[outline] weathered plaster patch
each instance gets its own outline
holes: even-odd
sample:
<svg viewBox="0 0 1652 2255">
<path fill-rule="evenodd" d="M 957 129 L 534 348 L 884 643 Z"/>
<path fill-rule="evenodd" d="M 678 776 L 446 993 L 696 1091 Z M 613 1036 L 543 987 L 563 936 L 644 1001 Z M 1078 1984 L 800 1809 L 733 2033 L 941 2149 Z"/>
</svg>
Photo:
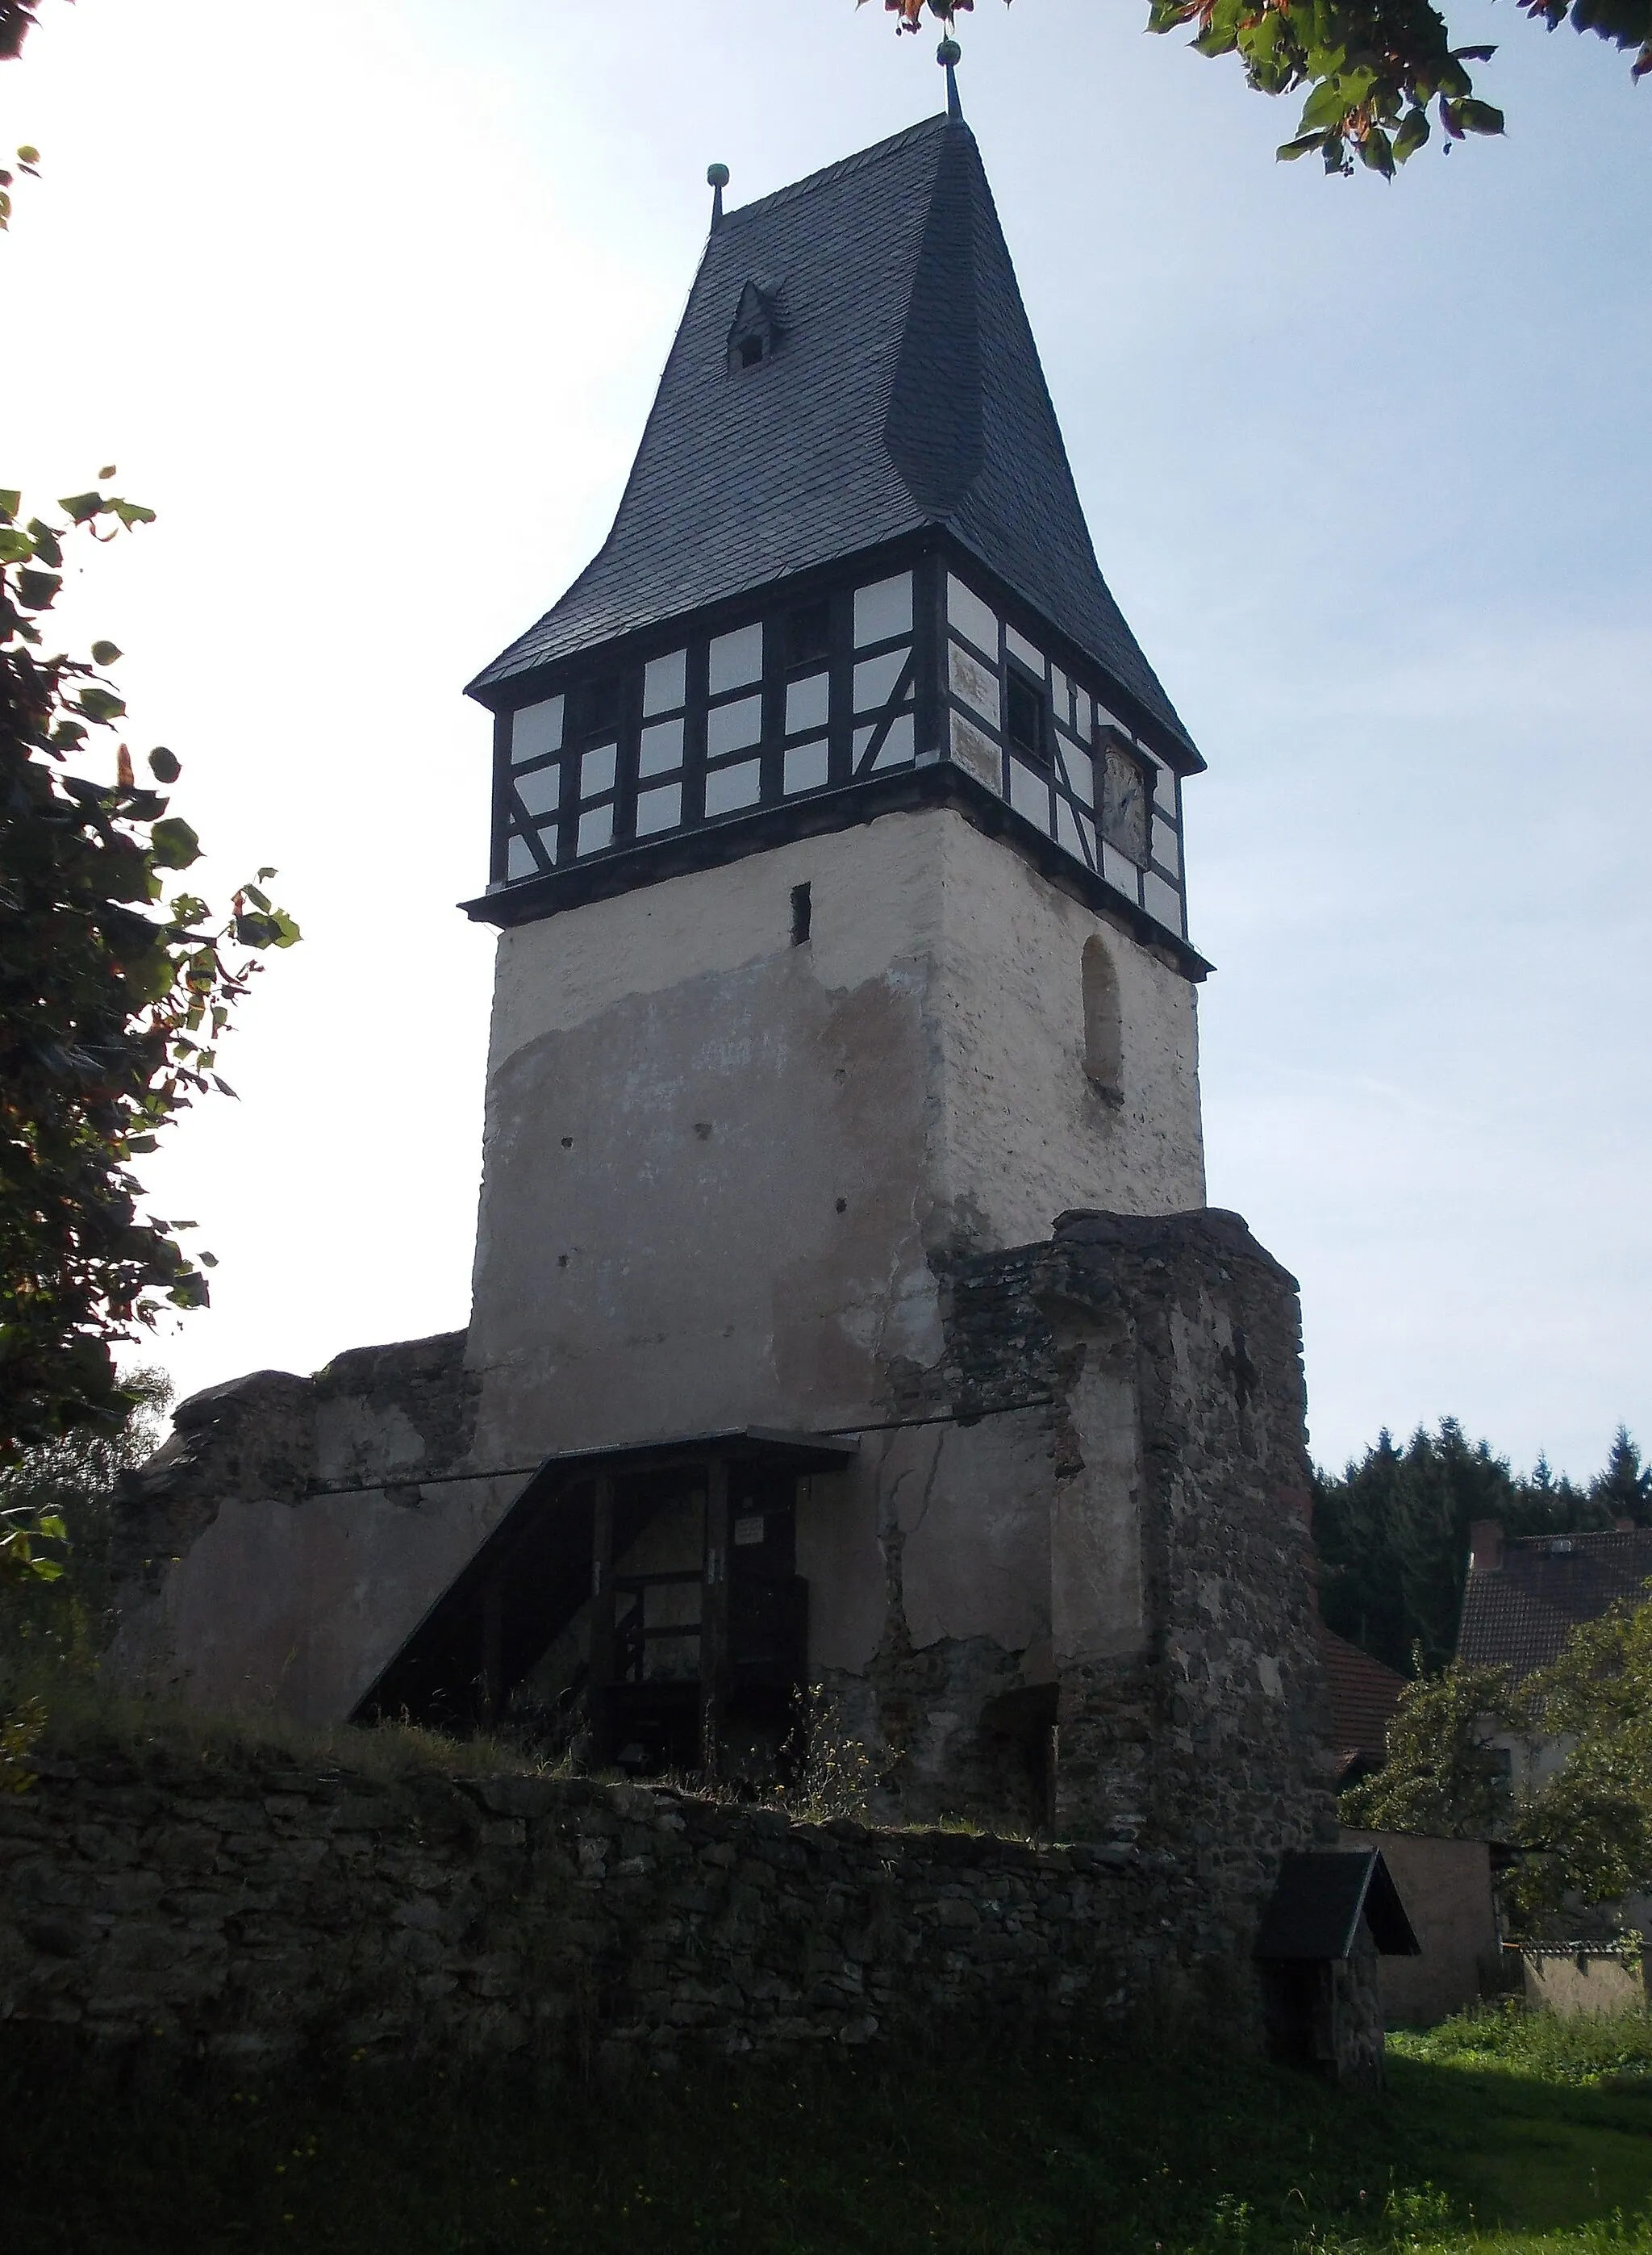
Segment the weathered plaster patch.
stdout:
<svg viewBox="0 0 1652 2255">
<path fill-rule="evenodd" d="M 426 1460 L 426 1441 L 405 1409 L 396 1403 L 382 1408 L 358 1396 L 346 1396 L 317 1405 L 317 1475 L 322 1481 L 335 1482 L 360 1477 L 368 1466 L 381 1475 L 401 1470 L 414 1471 Z"/>
<path fill-rule="evenodd" d="M 1082 1466 L 1054 1486 L 1052 1521 L 1051 1604 L 1053 1648 L 1057 1668 L 1139 1652 L 1146 1637 L 1142 1556 L 1140 1444 L 1135 1371 L 1125 1359 L 1090 1351 L 1068 1395 L 1068 1413 Z"/>
<path fill-rule="evenodd" d="M 948 1639 L 984 1638 L 1010 1653 L 1019 1653 L 1049 1632 L 1049 1493 L 1052 1479 L 1049 1436 L 1041 1412 L 994 1417 L 973 1427 L 943 1426 L 893 1436 L 882 1468 L 885 1488 L 906 1538 L 903 1556 L 906 1623 L 913 1645 L 919 1649 Z"/>
<path fill-rule="evenodd" d="M 664 994 L 696 979 L 736 972 L 790 948 L 791 888 L 805 881 L 811 884 L 811 931 L 808 953 L 809 975 L 829 988 L 850 991 L 882 974 L 895 959 L 925 949 L 938 931 L 940 871 L 925 815 L 894 814 L 852 831 L 783 846 L 728 868 L 688 875 L 502 933 L 499 947 L 489 1068 L 490 1078 L 517 1049 L 547 1033 L 575 1029 L 636 996 Z"/>
<path fill-rule="evenodd" d="M 836 1671 L 859 1675 L 870 1665 L 886 1629 L 886 1617 L 884 1556 L 878 1542 L 878 1486 L 875 1463 L 862 1463 L 848 1474 L 815 1475 L 801 1486 L 796 1515 L 797 1571 L 809 1584 L 809 1668 L 812 1681 Z"/>
<path fill-rule="evenodd" d="M 1046 1234 L 1059 1212 L 1084 1205 L 1126 1214 L 1173 1212 L 1201 1207 L 1205 1196 L 1198 1079 L 1195 988 L 1177 971 L 1040 875 L 1020 859 L 950 811 L 937 817 L 944 837 L 944 934 L 939 961 L 946 1103 L 946 1197 L 971 1199 L 988 1218 L 992 1242 L 1012 1245 Z M 1122 1031 L 1121 1105 L 1099 1106 L 1085 1068 L 1082 965 L 1085 942 L 1101 935 L 1117 975 Z"/>
</svg>

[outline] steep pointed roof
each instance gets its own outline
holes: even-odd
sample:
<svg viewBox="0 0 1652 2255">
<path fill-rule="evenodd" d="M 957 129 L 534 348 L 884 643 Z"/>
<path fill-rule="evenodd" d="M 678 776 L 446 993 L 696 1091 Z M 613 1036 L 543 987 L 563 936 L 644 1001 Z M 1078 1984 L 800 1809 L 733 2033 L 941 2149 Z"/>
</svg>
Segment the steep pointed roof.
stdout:
<svg viewBox="0 0 1652 2255">
<path fill-rule="evenodd" d="M 967 126 L 940 116 L 728 215 L 712 230 L 608 540 L 559 602 L 471 685 L 480 693 L 598 643 L 932 525 L 944 527 L 1096 662 L 1179 748 L 1199 755 L 1102 580 L 976 143 Z M 772 315 L 776 348 L 760 366 L 730 376 L 731 334 L 752 285 Z"/>
</svg>

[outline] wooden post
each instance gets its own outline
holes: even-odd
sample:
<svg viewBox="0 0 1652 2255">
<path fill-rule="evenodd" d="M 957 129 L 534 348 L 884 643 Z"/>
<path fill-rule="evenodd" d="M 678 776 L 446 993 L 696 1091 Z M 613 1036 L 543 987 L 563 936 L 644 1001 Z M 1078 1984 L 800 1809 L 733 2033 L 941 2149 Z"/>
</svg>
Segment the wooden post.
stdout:
<svg viewBox="0 0 1652 2255">
<path fill-rule="evenodd" d="M 588 1705 L 598 1761 L 606 1760 L 612 1751 L 609 1743 L 614 1661 L 616 1600 L 613 1577 L 614 1508 L 615 1484 L 612 1475 L 599 1475 L 595 1483 L 593 1512 Z"/>
<path fill-rule="evenodd" d="M 502 1585 L 500 1575 L 496 1572 L 483 1588 L 481 1607 L 481 1679 L 483 1720 L 490 1725 L 498 1719 L 503 1703 L 503 1653 Z"/>
<path fill-rule="evenodd" d="M 709 1778 L 718 1774 L 721 1712 L 728 1674 L 728 1552 L 730 1535 L 729 1470 L 726 1459 L 712 1459 L 707 1469 L 700 1651 L 702 1710 L 702 1766 Z"/>
</svg>

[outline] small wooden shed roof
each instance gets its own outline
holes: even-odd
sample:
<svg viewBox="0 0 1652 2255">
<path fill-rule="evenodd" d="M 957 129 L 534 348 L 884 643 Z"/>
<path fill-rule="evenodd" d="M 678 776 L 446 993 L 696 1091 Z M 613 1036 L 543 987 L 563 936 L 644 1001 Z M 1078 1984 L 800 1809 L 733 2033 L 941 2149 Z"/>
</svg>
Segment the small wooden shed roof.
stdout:
<svg viewBox="0 0 1652 2255">
<path fill-rule="evenodd" d="M 1362 1849 L 1287 1853 L 1258 1932 L 1254 1956 L 1270 1961 L 1325 1961 L 1346 1959 L 1353 1953 L 1362 1921 L 1368 1922 L 1379 1955 L 1419 1956 L 1422 1949 L 1380 1850 Z"/>
</svg>

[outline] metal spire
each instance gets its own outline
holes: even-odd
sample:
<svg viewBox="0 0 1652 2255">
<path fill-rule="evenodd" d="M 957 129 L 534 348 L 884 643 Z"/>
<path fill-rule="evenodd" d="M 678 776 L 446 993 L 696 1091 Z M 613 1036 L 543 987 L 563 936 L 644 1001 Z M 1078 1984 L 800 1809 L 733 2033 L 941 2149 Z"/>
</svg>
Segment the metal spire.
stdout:
<svg viewBox="0 0 1652 2255">
<path fill-rule="evenodd" d="M 937 61 L 946 70 L 948 116 L 953 121 L 962 122 L 962 113 L 956 77 L 956 67 L 961 59 L 962 50 L 957 41 L 949 35 L 942 40 L 937 50 Z"/>
<path fill-rule="evenodd" d="M 721 223 L 724 216 L 723 192 L 731 178 L 729 168 L 721 163 L 714 163 L 708 167 L 706 179 L 713 190 L 713 205 L 711 224 L 714 228 Z"/>
</svg>

